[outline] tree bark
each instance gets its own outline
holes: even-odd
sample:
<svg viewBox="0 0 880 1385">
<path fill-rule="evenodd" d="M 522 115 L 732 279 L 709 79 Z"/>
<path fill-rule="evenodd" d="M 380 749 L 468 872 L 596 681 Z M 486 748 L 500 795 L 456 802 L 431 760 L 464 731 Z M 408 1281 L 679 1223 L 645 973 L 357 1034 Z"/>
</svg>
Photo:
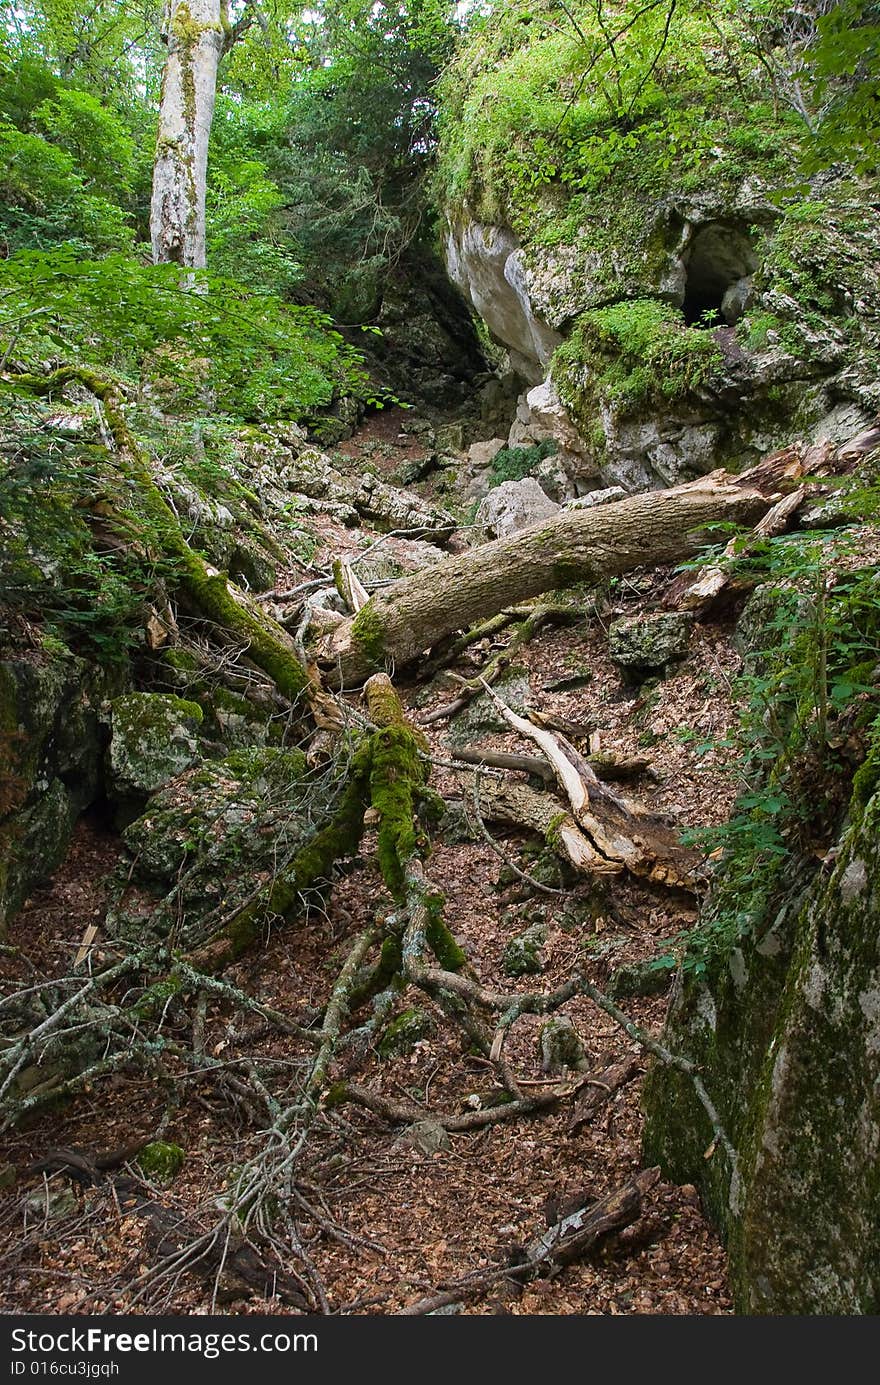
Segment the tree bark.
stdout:
<svg viewBox="0 0 880 1385">
<path fill-rule="evenodd" d="M 718 522 L 755 523 L 803 471 L 799 457 L 793 450 L 766 461 L 738 478 L 721 471 L 669 490 L 641 494 L 595 509 L 567 511 L 508 537 L 452 557 L 401 581 L 372 599 L 356 616 L 343 622 L 323 640 L 317 651 L 319 662 L 344 685 L 359 684 L 373 670 L 393 661 L 398 667 L 412 661 L 442 639 L 509 606 L 553 589 L 585 582 L 592 583 L 639 567 L 679 561 L 697 551 L 707 541 L 706 526 Z"/>
<path fill-rule="evenodd" d="M 193 269 L 206 266 L 206 224 L 205 215 L 208 145 L 213 116 L 218 68 L 229 31 L 225 0 L 170 0 L 166 38 L 168 49 L 163 79 L 151 205 L 150 224 L 153 258 L 156 263 L 174 262 Z"/>
</svg>

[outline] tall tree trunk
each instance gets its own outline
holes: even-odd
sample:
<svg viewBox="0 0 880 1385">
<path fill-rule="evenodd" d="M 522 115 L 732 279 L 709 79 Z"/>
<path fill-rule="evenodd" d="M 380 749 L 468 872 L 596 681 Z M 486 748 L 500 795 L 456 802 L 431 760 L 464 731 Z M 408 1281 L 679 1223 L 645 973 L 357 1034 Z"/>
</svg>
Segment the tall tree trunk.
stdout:
<svg viewBox="0 0 880 1385">
<path fill-rule="evenodd" d="M 203 268 L 206 262 L 205 206 L 208 147 L 214 108 L 218 67 L 229 31 L 225 0 L 169 0 L 167 38 L 168 52 L 163 80 L 152 195 L 150 223 L 153 256 L 155 263 L 172 262 L 194 268 Z"/>
<path fill-rule="evenodd" d="M 707 542 L 706 526 L 720 522 L 755 523 L 804 471 L 798 450 L 794 448 L 773 457 L 737 478 L 720 471 L 670 490 L 635 495 L 617 503 L 591 509 L 566 511 L 510 536 L 454 556 L 399 581 L 369 601 L 356 616 L 341 623 L 319 646 L 316 656 L 331 677 L 351 686 L 388 661 L 403 666 L 455 631 L 543 592 L 584 582 L 593 583 L 638 567 L 681 561 Z"/>
</svg>

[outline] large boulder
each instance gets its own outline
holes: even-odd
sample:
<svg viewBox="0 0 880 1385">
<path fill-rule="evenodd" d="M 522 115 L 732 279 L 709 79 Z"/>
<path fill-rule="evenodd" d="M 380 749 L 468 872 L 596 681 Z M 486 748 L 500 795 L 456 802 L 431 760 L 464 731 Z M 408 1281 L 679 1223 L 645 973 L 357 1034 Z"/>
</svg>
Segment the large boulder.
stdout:
<svg viewBox="0 0 880 1385">
<path fill-rule="evenodd" d="M 880 767 L 875 753 L 857 777 L 848 821 L 824 871 L 814 859 L 788 866 L 783 899 L 700 974 L 690 972 L 678 981 L 663 1039 L 666 1046 L 694 1061 L 738 1156 L 733 1169 L 688 1078 L 666 1066 L 656 1065 L 646 1085 L 645 1157 L 677 1181 L 695 1183 L 728 1242 L 732 1285 L 738 1311 L 749 1314 L 798 1315 L 876 1314 L 880 1309 L 880 884 Z"/>
<path fill-rule="evenodd" d="M 508 226 L 487 226 L 470 221 L 450 226 L 446 247 L 446 262 L 450 277 L 496 339 L 508 349 L 513 370 L 535 385 L 541 381 L 555 349 L 562 338 L 533 311 L 520 241 Z"/>
<path fill-rule="evenodd" d="M 278 748 L 254 747 L 230 753 L 225 759 L 201 763 L 152 794 L 142 814 L 126 826 L 122 836 L 129 855 L 119 871 L 115 902 L 107 920 L 111 933 L 136 941 L 151 936 L 162 936 L 182 925 L 188 938 L 195 939 L 206 917 L 234 915 L 236 905 L 251 896 L 255 888 L 281 874 L 292 856 L 322 826 L 332 786 L 312 781 L 303 753 Z"/>
<path fill-rule="evenodd" d="M 530 476 L 521 480 L 505 482 L 491 490 L 481 502 L 475 517 L 475 527 L 489 539 L 506 537 L 542 520 L 548 519 L 559 512 L 560 505 L 549 498 L 537 481 Z"/>
<path fill-rule="evenodd" d="M 203 710 L 197 703 L 172 695 L 135 692 L 115 698 L 111 704 L 111 737 L 106 758 L 106 794 L 116 807 L 121 820 L 136 815 L 150 794 L 168 783 L 193 765 L 199 755 L 198 731 L 203 719 Z"/>
<path fill-rule="evenodd" d="M 526 392 L 519 402 L 516 416 L 510 430 L 507 444 L 512 447 L 537 444 L 550 441 L 556 443 L 556 466 L 564 471 L 571 484 L 570 494 L 582 492 L 599 477 L 599 469 L 592 451 L 584 441 L 574 424 L 553 380 L 549 377 Z"/>
<path fill-rule="evenodd" d="M 686 657 L 693 624 L 693 617 L 687 613 L 672 612 L 621 618 L 613 622 L 609 628 L 609 650 L 612 660 L 634 679 L 666 669 L 671 663 Z"/>
<path fill-rule="evenodd" d="M 54 640 L 51 649 L 12 654 L 0 663 L 0 936 L 31 890 L 40 883 L 62 862 L 78 815 L 98 794 L 103 738 L 99 712 L 103 691 L 100 675 Z"/>
<path fill-rule="evenodd" d="M 452 720 L 448 736 L 449 744 L 454 747 L 477 745 L 489 734 L 504 734 L 509 732 L 510 728 L 494 699 L 484 691 Z M 519 666 L 512 666 L 495 686 L 496 693 L 509 708 L 520 715 L 524 716 L 530 695 L 530 684 L 527 670 Z"/>
</svg>

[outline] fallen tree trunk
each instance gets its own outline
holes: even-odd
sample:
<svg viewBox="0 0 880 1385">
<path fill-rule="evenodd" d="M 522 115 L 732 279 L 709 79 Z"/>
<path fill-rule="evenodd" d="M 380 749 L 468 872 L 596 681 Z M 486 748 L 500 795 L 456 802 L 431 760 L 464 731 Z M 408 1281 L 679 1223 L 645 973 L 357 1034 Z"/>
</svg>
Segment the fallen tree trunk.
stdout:
<svg viewBox="0 0 880 1385">
<path fill-rule="evenodd" d="M 280 694 L 304 713 L 314 686 L 301 663 L 293 639 L 226 575 L 211 567 L 187 542 L 177 517 L 153 477 L 149 461 L 126 421 L 120 387 L 112 380 L 78 365 L 65 365 L 43 376 L 9 370 L 0 375 L 0 384 L 45 398 L 60 392 L 73 383 L 89 391 L 101 403 L 116 450 L 116 460 L 122 474 L 132 483 L 145 519 L 156 534 L 163 555 L 174 563 L 173 585 L 196 614 L 208 620 L 246 647 L 247 656 L 273 680 Z"/>
<path fill-rule="evenodd" d="M 803 474 L 800 456 L 791 451 L 771 459 L 736 478 L 722 471 L 672 489 L 635 495 L 617 503 L 593 509 L 565 511 L 509 537 L 451 557 L 392 585 L 325 637 L 317 651 L 318 662 L 340 683 L 353 686 L 389 661 L 404 665 L 455 631 L 487 618 L 507 607 L 550 590 L 584 582 L 592 583 L 640 566 L 676 562 L 696 552 L 706 541 L 706 525 L 722 522 L 755 524 Z"/>
</svg>

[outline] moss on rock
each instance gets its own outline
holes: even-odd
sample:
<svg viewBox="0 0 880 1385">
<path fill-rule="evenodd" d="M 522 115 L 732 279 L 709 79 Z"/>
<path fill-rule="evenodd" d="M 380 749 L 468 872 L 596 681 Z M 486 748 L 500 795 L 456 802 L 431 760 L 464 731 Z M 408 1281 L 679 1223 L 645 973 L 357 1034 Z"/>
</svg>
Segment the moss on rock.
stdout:
<svg viewBox="0 0 880 1385">
<path fill-rule="evenodd" d="M 181 1170 L 185 1160 L 185 1150 L 179 1146 L 170 1142 L 154 1141 L 142 1147 L 137 1160 L 142 1170 L 147 1177 L 163 1185 L 169 1185 Z"/>
<path fill-rule="evenodd" d="M 428 1036 L 434 1030 L 434 1023 L 427 1011 L 414 1007 L 404 1011 L 388 1023 L 379 1041 L 378 1050 L 382 1057 L 390 1057 L 402 1055 L 412 1052 L 417 1043 Z"/>
<path fill-rule="evenodd" d="M 877 1313 L 880 1302 L 880 1136 L 880 952 L 876 928 L 880 912 L 880 796 L 875 791 L 865 802 L 857 789 L 831 876 L 814 872 L 793 882 L 785 902 L 749 937 L 716 958 L 703 976 L 686 976 L 675 994 L 663 1042 L 696 1062 L 740 1160 L 736 1178 L 721 1148 L 704 1158 L 715 1136 L 687 1078 L 657 1065 L 646 1083 L 645 1158 L 661 1164 L 669 1177 L 700 1186 L 708 1209 L 726 1236 L 736 1305 L 744 1313 L 797 1314 Z"/>
<path fill-rule="evenodd" d="M 194 764 L 199 754 L 198 731 L 204 717 L 199 704 L 171 695 L 135 692 L 114 699 L 111 704 L 111 737 L 106 759 L 106 786 L 108 796 L 117 806 L 124 817 L 136 814 L 150 793 L 164 786 Z"/>
</svg>

